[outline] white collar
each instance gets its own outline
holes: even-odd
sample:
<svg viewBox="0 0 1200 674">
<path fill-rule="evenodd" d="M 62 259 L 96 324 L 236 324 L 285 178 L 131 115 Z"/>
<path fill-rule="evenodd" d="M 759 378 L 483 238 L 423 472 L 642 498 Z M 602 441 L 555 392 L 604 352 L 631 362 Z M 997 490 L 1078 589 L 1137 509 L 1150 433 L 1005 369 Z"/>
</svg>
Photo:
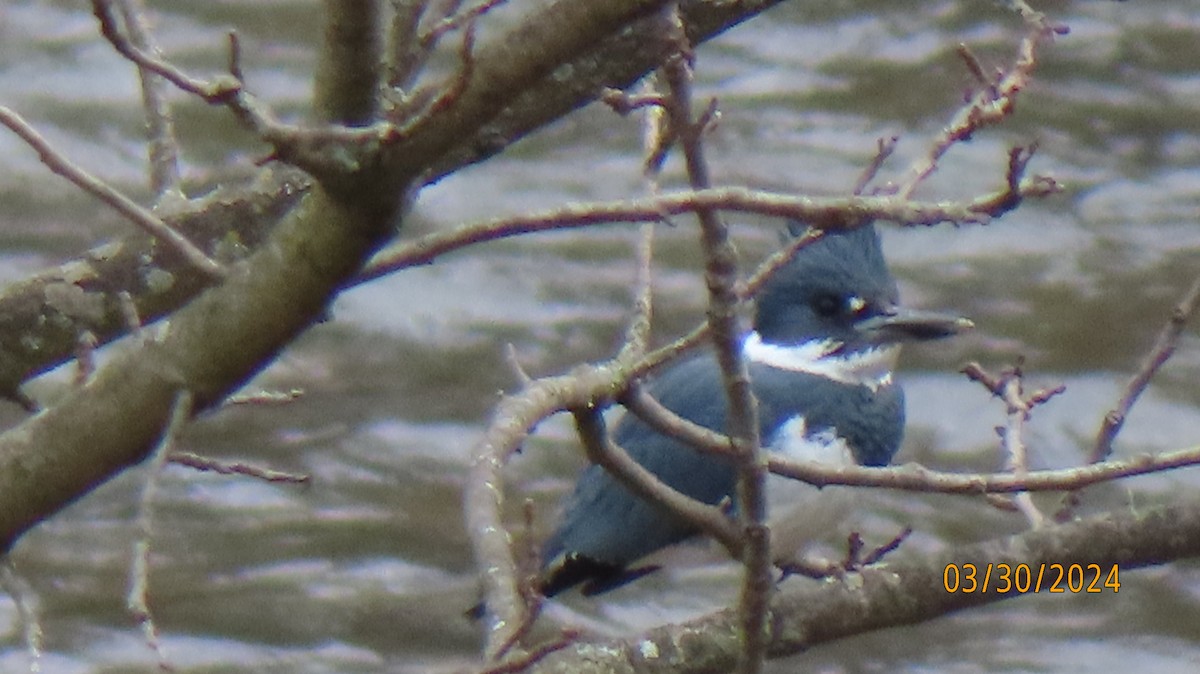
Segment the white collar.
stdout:
<svg viewBox="0 0 1200 674">
<path fill-rule="evenodd" d="M 743 343 L 743 356 L 749 361 L 775 368 L 811 374 L 842 383 L 865 386 L 874 392 L 892 382 L 892 371 L 899 353 L 899 345 L 886 345 L 847 355 L 837 355 L 833 354 L 842 344 L 835 340 L 812 340 L 796 345 L 782 345 L 763 342 L 761 336 L 756 330 L 747 335 Z"/>
</svg>

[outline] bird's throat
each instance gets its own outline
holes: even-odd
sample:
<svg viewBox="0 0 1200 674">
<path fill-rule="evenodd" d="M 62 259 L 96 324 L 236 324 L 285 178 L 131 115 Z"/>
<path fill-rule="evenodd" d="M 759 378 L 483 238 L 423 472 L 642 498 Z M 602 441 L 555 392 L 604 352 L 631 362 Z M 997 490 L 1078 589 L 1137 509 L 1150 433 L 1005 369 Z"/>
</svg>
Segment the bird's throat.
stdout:
<svg viewBox="0 0 1200 674">
<path fill-rule="evenodd" d="M 839 383 L 865 386 L 874 391 L 891 384 L 893 371 L 901 348 L 893 344 L 849 352 L 840 351 L 842 344 L 834 340 L 812 340 L 798 345 L 782 345 L 763 342 L 758 332 L 750 332 L 743 342 L 743 355 L 749 361 L 774 368 L 816 375 Z"/>
</svg>

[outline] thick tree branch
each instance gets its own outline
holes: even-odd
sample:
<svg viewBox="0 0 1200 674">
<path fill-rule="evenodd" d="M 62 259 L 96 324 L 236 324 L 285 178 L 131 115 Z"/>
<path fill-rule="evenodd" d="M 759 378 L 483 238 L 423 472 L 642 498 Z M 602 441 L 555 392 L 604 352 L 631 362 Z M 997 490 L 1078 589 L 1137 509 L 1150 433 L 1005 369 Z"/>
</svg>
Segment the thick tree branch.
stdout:
<svg viewBox="0 0 1200 674">
<path fill-rule="evenodd" d="M 128 326 L 117 298 L 124 293 L 133 299 L 138 315 L 150 322 L 180 307 L 210 285 L 207 278 L 193 272 L 189 263 L 171 248 L 155 244 L 155 240 L 141 233 L 99 246 L 77 258 L 0 289 L 0 396 L 16 398 L 21 382 L 73 358 L 81 335 L 90 332 L 99 343 L 107 343 L 127 332 Z M 163 222 L 193 241 L 202 242 L 208 255 L 226 265 L 244 258 L 260 247 L 276 222 L 299 201 L 310 182 L 296 171 L 264 170 L 255 182 L 218 189 L 178 210 L 162 213 Z"/>
<path fill-rule="evenodd" d="M 203 288 L 178 262 L 147 246 L 142 237 L 132 237 L 98 248 L 61 267 L 47 269 L 32 280 L 4 288 L 0 300 L 0 395 L 13 398 L 21 381 L 72 358 L 78 332 L 90 328 L 102 345 L 123 334 L 118 320 L 112 320 L 103 288 L 118 288 L 131 292 L 143 317 L 152 320 L 189 301 Z M 658 64 L 666 53 L 662 40 L 648 39 L 656 29 L 651 19 L 632 22 L 626 31 L 585 45 L 569 62 L 571 78 L 547 77 L 503 106 L 493 120 L 479 127 L 458 129 L 458 144 L 433 161 L 425 179 L 433 180 L 498 152 L 511 143 L 594 98 L 606 86 L 628 83 Z M 264 171 L 257 182 L 225 188 L 209 197 L 174 208 L 164 219 L 206 250 L 230 249 L 226 230 L 237 231 L 235 251 L 240 257 L 257 248 L 281 216 L 296 202 L 305 186 L 292 171 Z M 730 3 L 705 1 L 685 2 L 681 10 L 693 41 L 705 39 L 779 2 L 769 1 Z M 169 288 L 138 282 L 138 255 L 148 248 L 155 261 L 148 269 L 165 271 L 172 282 Z M 179 70 L 150 70 L 201 95 L 210 94 L 203 81 L 188 79 Z M 49 298 L 81 294 L 91 299 L 68 307 Z M 42 294 L 45 284 L 61 285 L 62 294 Z M 73 283 L 83 263 L 86 282 Z M 122 263 L 111 263 L 108 255 L 116 250 Z M 44 315 L 65 313 L 66 321 Z M 131 54 L 140 67 L 147 66 Z"/>
<path fill-rule="evenodd" d="M 1014 571 L 1020 566 L 1031 572 L 1029 590 L 1042 571 L 1042 591 L 1048 591 L 1057 572 L 1049 565 L 1080 565 L 1089 582 L 1094 575 L 1088 565 L 1096 565 L 1102 575 L 1095 589 L 1106 594 L 1114 589 L 1102 584 L 1115 565 L 1120 583 L 1134 569 L 1200 555 L 1200 503 L 1192 501 L 1145 510 L 1139 516 L 1124 511 L 1034 530 L 1013 537 L 947 549 L 936 554 L 868 567 L 844 580 L 818 583 L 784 583 L 771 605 L 770 657 L 789 657 L 817 645 L 882 628 L 925 622 L 958 610 L 1020 596 L 1016 592 L 1000 593 L 1002 564 Z M 688 623 L 657 628 L 633 637 L 608 641 L 581 641 L 547 656 L 527 671 L 540 674 L 592 671 L 613 674 L 684 674 L 732 670 L 740 652 L 734 627 L 738 618 L 730 609 Z M 948 570 L 963 573 L 969 563 L 977 569 L 976 591 L 967 592 L 961 576 L 956 593 L 946 590 Z M 987 592 L 982 587 L 987 570 L 992 572 Z M 1057 585 L 1064 592 L 1065 580 Z"/>
<path fill-rule="evenodd" d="M 381 88 L 382 51 L 381 0 L 328 0 L 324 3 L 326 12 L 325 37 L 318 55 L 314 94 L 314 108 L 320 121 L 360 127 L 374 121 L 379 110 L 379 95 Z"/>
<path fill-rule="evenodd" d="M 0 435 L 0 549 L 7 549 L 20 534 L 120 470 L 143 459 L 165 428 L 174 396 L 184 388 L 193 392 L 199 410 L 214 404 L 272 360 L 278 350 L 323 313 L 329 298 L 388 235 L 394 204 L 374 200 L 387 193 L 376 189 L 352 206 L 329 198 L 322 190 L 317 190 L 273 232 L 272 239 L 258 254 L 232 267 L 226 281 L 173 314 L 165 336 L 115 358 L 84 386 L 73 391 L 62 402 Z"/>
<path fill-rule="evenodd" d="M 661 2 L 590 2 L 563 0 L 559 11 L 542 13 L 507 36 L 500 36 L 488 52 L 493 58 L 472 73 L 471 82 L 444 113 L 431 118 L 406 141 L 394 147 L 388 159 L 332 164 L 351 171 L 339 177 L 324 176 L 337 194 L 314 189 L 270 236 L 271 241 L 244 263 L 235 266 L 225 284 L 197 298 L 173 316 L 166 339 L 116 360 L 57 406 L 0 435 L 0 548 L 6 549 L 22 532 L 121 469 L 144 458 L 166 422 L 169 402 L 184 387 L 193 392 L 201 410 L 249 378 L 325 309 L 326 304 L 391 232 L 400 208 L 400 199 L 443 153 L 479 131 L 481 125 L 521 91 L 628 22 L 656 8 Z M 122 45 L 139 64 L 159 66 L 113 34 L 113 45 Z M 526 51 L 527 44 L 545 44 L 545 50 Z M 110 14 L 102 24 L 110 31 L 114 23 Z M 228 95 L 237 98 L 240 87 L 233 87 Z M 97 1 L 98 15 L 108 9 Z"/>
<path fill-rule="evenodd" d="M 426 179 L 433 182 L 464 165 L 479 162 L 501 151 L 534 130 L 568 112 L 594 100 L 607 88 L 626 88 L 649 70 L 661 64 L 672 51 L 672 46 L 657 37 L 661 29 L 653 11 L 665 3 L 653 3 L 647 9 L 644 18 L 629 22 L 620 30 L 589 44 L 537 80 L 530 82 L 472 137 L 464 139 L 451 148 L 430 169 Z M 690 42 L 698 44 L 778 4 L 782 0 L 741 0 L 735 3 L 716 0 L 688 0 L 680 3 L 680 10 Z"/>
</svg>

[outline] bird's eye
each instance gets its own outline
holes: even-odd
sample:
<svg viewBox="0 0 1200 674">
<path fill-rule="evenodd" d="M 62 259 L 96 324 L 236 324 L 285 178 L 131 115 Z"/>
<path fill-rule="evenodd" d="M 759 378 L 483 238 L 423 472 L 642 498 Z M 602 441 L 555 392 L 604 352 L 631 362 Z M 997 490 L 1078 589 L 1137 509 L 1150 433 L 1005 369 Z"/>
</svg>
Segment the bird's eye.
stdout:
<svg viewBox="0 0 1200 674">
<path fill-rule="evenodd" d="M 813 310 L 820 316 L 827 318 L 835 316 L 841 311 L 843 304 L 842 299 L 836 295 L 827 293 L 823 293 L 815 297 L 812 303 Z"/>
</svg>

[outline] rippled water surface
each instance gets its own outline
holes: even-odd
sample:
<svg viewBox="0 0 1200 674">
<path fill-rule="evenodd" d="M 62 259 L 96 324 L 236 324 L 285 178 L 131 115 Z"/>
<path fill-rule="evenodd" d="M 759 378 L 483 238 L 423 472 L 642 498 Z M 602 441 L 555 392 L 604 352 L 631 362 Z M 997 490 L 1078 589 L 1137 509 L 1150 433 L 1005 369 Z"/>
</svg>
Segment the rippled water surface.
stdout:
<svg viewBox="0 0 1200 674">
<path fill-rule="evenodd" d="M 156 505 L 150 592 L 169 659 L 184 672 L 379 672 L 467 666 L 477 651 L 478 635 L 460 612 L 474 601 L 475 580 L 459 504 L 468 455 L 500 390 L 514 383 L 502 353 L 510 343 L 529 372 L 542 375 L 612 354 L 629 312 L 631 230 L 616 226 L 478 247 L 347 292 L 333 308 L 333 320 L 311 330 L 255 383 L 309 392 L 288 407 L 228 410 L 194 424 L 184 438 L 188 450 L 314 475 L 308 487 L 279 486 L 168 467 Z M 1009 146 L 1039 142 L 1032 169 L 1063 181 L 1064 194 L 1024 206 L 989 226 L 885 232 L 885 246 L 909 303 L 968 314 L 980 326 L 970 337 L 908 352 L 903 365 L 911 420 L 902 459 L 960 471 L 998 467 L 993 427 L 1004 421 L 999 404 L 953 371 L 968 359 L 999 368 L 1023 354 L 1033 386 L 1066 383 L 1068 392 L 1036 412 L 1028 439 L 1037 466 L 1067 466 L 1082 460 L 1103 414 L 1200 266 L 1200 6 L 1183 0 L 1040 2 L 1072 31 L 1048 49 L 1014 119 L 953 150 L 919 197 L 964 198 L 1001 186 Z M 989 68 L 1009 60 L 1021 35 L 1019 24 L 990 1 L 952 2 L 791 2 L 699 49 L 700 92 L 719 97 L 723 116 L 708 149 L 717 181 L 821 195 L 846 195 L 883 135 L 902 139 L 883 176 L 898 179 L 973 83 L 954 50 L 966 42 Z M 776 669 L 834 672 L 1191 670 L 1200 637 L 1200 576 L 1194 563 L 1124 573 L 1120 594 L 1030 597 L 818 648 Z M 83 2 L 11 1 L 0 4 L 0 103 L 18 110 L 79 163 L 140 196 L 145 196 L 137 79 L 101 40 Z M 16 569 L 36 599 L 45 637 L 44 673 L 153 672 L 157 666 L 123 607 L 141 470 L 130 470 L 25 536 L 12 553 Z M 421 194 L 407 235 L 571 201 L 641 196 L 637 123 L 592 105 L 489 162 L 457 173 Z M 287 116 L 304 109 L 320 4 L 284 0 L 270 3 L 154 2 L 154 26 L 169 56 L 197 71 L 220 67 L 226 29 L 241 33 L 249 85 Z M 12 134 L 0 133 L 0 280 L 16 279 L 126 231 L 128 226 L 56 178 Z M 550 615 L 612 635 L 707 612 L 734 594 L 732 566 L 680 566 L 598 600 L 566 599 Z M 870 538 L 885 540 L 907 523 L 917 530 L 905 549 L 915 552 L 1019 532 L 1024 522 L 974 498 L 863 493 L 856 524 Z M 1120 454 L 1181 448 L 1200 442 L 1200 343 L 1193 329 L 1131 418 L 1117 445 Z M 564 421 L 545 422 L 508 472 L 513 502 L 532 497 L 543 530 L 583 460 Z M 683 218 L 658 241 L 656 337 L 667 340 L 702 319 L 704 294 L 692 224 Z M 221 111 L 185 101 L 178 112 L 189 176 L 203 183 L 262 153 Z M 1200 472 L 1187 470 L 1090 490 L 1088 506 L 1147 505 L 1200 485 Z M 0 596 L 0 672 L 29 670 L 13 604 Z M 745 261 L 755 261 L 775 243 L 779 224 L 746 218 L 735 229 Z"/>
</svg>

